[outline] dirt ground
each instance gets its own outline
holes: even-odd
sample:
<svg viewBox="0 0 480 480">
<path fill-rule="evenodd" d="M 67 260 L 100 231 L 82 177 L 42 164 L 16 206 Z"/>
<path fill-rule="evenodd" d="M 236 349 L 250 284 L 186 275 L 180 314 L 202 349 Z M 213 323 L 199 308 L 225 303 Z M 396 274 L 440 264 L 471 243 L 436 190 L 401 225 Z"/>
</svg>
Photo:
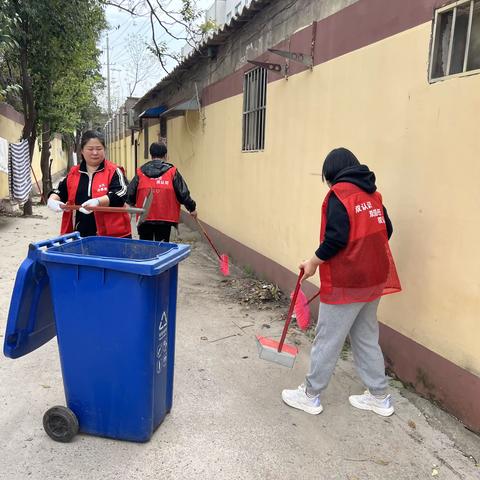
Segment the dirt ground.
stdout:
<svg viewBox="0 0 480 480">
<path fill-rule="evenodd" d="M 280 395 L 282 388 L 294 388 L 301 383 L 308 368 L 312 329 L 305 334 L 293 326 L 287 341 L 298 344 L 300 352 L 292 370 L 259 359 L 254 339 L 256 334 L 279 338 L 289 301 L 277 287 L 254 277 L 253 273 L 231 265 L 232 276 L 225 278 L 219 273 L 218 262 L 200 236 L 182 225 L 172 239 L 191 244 L 191 256 L 181 263 L 178 294 L 174 400 L 173 409 L 147 444 L 137 444 L 79 434 L 70 444 L 56 444 L 43 432 L 42 415 L 50 406 L 65 404 L 57 346 L 55 340 L 19 360 L 0 358 L 0 480 L 49 479 L 101 480 L 134 479 L 312 479 L 329 480 L 480 479 L 480 439 L 449 415 L 406 389 L 396 380 L 389 381 L 397 412 L 387 419 L 353 409 L 347 402 L 348 394 L 361 392 L 363 388 L 356 375 L 350 352 L 345 348 L 330 385 L 321 398 L 325 409 L 321 415 L 311 416 L 283 405 Z M 0 339 L 3 343 L 10 299 L 17 269 L 26 256 L 29 243 L 57 236 L 60 217 L 38 204 L 30 218 L 0 216 L 1 267 L 0 272 Z"/>
</svg>

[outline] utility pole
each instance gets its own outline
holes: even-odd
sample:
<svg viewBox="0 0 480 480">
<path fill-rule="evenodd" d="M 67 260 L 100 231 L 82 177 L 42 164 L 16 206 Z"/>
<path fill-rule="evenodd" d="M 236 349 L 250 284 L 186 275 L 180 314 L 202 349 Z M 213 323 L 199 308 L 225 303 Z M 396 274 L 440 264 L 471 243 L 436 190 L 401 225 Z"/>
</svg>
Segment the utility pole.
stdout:
<svg viewBox="0 0 480 480">
<path fill-rule="evenodd" d="M 107 104 L 108 114 L 110 118 L 112 113 L 111 108 L 111 97 L 110 76 L 110 71 L 109 50 L 109 37 L 107 32 L 107 39 L 106 37 L 107 47 L 107 90 L 108 88 L 107 95 Z"/>
</svg>

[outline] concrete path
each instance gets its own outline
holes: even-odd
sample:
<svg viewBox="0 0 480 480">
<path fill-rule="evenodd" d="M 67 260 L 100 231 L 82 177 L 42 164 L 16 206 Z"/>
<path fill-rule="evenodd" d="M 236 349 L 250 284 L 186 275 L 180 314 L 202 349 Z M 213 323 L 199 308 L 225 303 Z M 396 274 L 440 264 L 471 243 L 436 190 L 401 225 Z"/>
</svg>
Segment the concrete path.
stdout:
<svg viewBox="0 0 480 480">
<path fill-rule="evenodd" d="M 148 444 L 136 444 L 80 435 L 70 444 L 56 444 L 43 432 L 42 415 L 50 406 L 65 404 L 56 342 L 52 341 L 32 354 L 16 361 L 0 357 L 0 480 L 48 479 L 103 480 L 192 479 L 322 479 L 329 480 L 480 479 L 480 440 L 449 416 L 392 382 L 397 413 L 388 419 L 354 409 L 347 403 L 348 394 L 362 392 L 349 354 L 340 360 L 331 384 L 323 396 L 324 412 L 318 416 L 311 416 L 285 406 L 280 397 L 281 389 L 300 384 L 308 367 L 309 339 L 299 332 L 293 332 L 301 351 L 294 369 L 290 370 L 258 359 L 254 335 L 260 333 L 270 336 L 280 335 L 285 308 L 259 309 L 253 304 L 240 303 L 232 292 L 232 281 L 224 281 L 206 244 L 199 241 L 197 235 L 181 227 L 180 237 L 192 243 L 192 256 L 181 265 L 178 307 L 174 408 Z M 0 217 L 1 270 L 0 275 L 0 339 L 2 343 L 12 288 L 18 266 L 26 255 L 28 243 L 56 236 L 60 218 L 43 207 L 37 207 L 33 218 Z M 247 281 L 238 269 L 232 276 L 236 287 Z"/>
</svg>

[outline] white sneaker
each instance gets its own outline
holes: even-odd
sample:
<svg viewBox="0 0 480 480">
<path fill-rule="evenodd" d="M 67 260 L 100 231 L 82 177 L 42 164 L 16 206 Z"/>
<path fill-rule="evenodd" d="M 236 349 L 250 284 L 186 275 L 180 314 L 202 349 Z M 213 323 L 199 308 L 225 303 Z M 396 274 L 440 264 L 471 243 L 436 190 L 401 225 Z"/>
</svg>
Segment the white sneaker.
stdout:
<svg viewBox="0 0 480 480">
<path fill-rule="evenodd" d="M 304 383 L 297 388 L 298 389 L 292 390 L 282 390 L 282 398 L 285 403 L 290 406 L 304 411 L 307 413 L 315 415 L 319 414 L 323 411 L 323 407 L 320 401 L 320 394 L 312 397 L 307 395 Z"/>
<path fill-rule="evenodd" d="M 384 399 L 380 399 L 371 394 L 367 389 L 362 395 L 352 395 L 349 397 L 349 401 L 352 406 L 359 409 L 372 411 L 377 414 L 386 417 L 392 415 L 394 412 L 394 408 L 392 402 L 391 395 L 387 395 Z"/>
</svg>

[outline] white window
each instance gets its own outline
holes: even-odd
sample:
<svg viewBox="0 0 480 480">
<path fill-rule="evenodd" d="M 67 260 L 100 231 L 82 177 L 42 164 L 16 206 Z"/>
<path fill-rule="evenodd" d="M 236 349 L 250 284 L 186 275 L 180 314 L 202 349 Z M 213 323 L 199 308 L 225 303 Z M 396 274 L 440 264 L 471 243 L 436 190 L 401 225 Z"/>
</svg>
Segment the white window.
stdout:
<svg viewBox="0 0 480 480">
<path fill-rule="evenodd" d="M 446 77 L 474 71 L 480 72 L 480 0 L 461 0 L 436 11 L 435 16 L 431 59 L 430 64 L 430 80 L 434 81 Z"/>
<path fill-rule="evenodd" d="M 230 11 L 228 14 L 227 12 L 226 19 L 226 23 L 228 24 L 230 22 L 232 15 Z"/>
<path fill-rule="evenodd" d="M 235 14 L 236 16 L 240 14 L 240 12 L 241 2 L 238 2 L 235 6 Z"/>
<path fill-rule="evenodd" d="M 243 124 L 242 147 L 242 151 L 254 151 L 263 150 L 265 146 L 266 103 L 267 71 L 265 68 L 255 68 L 245 74 L 244 79 L 243 102 Z"/>
</svg>

